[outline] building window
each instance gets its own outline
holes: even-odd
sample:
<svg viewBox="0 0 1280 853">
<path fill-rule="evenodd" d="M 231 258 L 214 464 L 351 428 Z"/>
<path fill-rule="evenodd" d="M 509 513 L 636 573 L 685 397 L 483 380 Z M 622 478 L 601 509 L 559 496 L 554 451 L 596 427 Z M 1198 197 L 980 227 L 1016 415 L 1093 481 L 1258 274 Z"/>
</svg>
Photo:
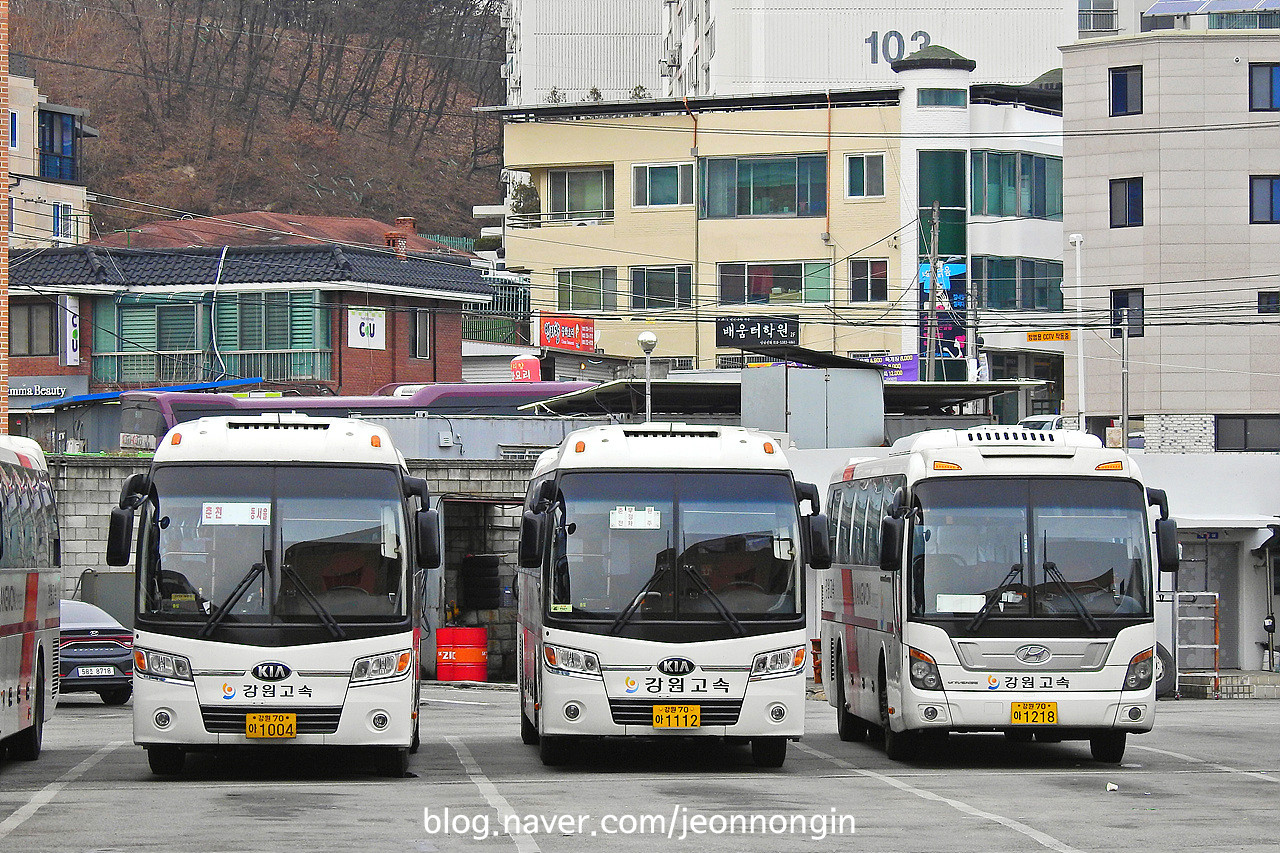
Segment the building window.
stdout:
<svg viewBox="0 0 1280 853">
<path fill-rule="evenodd" d="M 716 360 L 716 367 L 719 369 L 739 369 L 758 364 L 770 364 L 770 359 L 764 356 L 749 354 L 724 355 L 717 355 Z"/>
<path fill-rule="evenodd" d="M 557 270 L 558 309 L 564 311 L 614 311 L 617 306 L 617 272 L 615 267 Z"/>
<path fill-rule="evenodd" d="M 577 219 L 612 219 L 614 215 L 614 203 L 613 170 L 608 168 L 588 170 L 556 170 L 549 173 L 550 204 L 548 217 L 552 220 Z"/>
<path fill-rule="evenodd" d="M 52 237 L 62 239 L 71 239 L 73 232 L 74 217 L 72 205 L 54 202 L 52 206 Z"/>
<path fill-rule="evenodd" d="M 78 181 L 78 171 L 76 161 L 78 131 L 74 115 L 41 110 L 39 114 L 39 161 L 40 177 L 71 181 Z"/>
<path fill-rule="evenodd" d="M 1062 158 L 1022 153 L 1005 153 L 985 151 L 973 151 L 971 157 L 971 212 L 975 215 L 1034 218 L 1060 221 L 1062 217 Z"/>
<path fill-rule="evenodd" d="M 431 358 L 431 345 L 430 336 L 432 312 L 428 309 L 416 309 L 411 312 L 412 358 L 427 359 Z"/>
<path fill-rule="evenodd" d="M 967 91 L 963 89 L 937 88 L 920 88 L 918 92 L 917 103 L 919 107 L 930 107 L 934 106 L 963 108 L 967 106 Z"/>
<path fill-rule="evenodd" d="M 1250 111 L 1273 111 L 1280 110 L 1280 64 L 1268 63 L 1257 63 L 1249 65 L 1249 85 Z"/>
<path fill-rule="evenodd" d="M 807 155 L 795 157 L 717 158 L 700 160 L 699 189 L 699 217 L 704 218 L 730 218 L 752 216 L 824 216 L 826 212 L 827 161 L 825 155 Z"/>
<path fill-rule="evenodd" d="M 1215 418 L 1216 426 L 1215 449 L 1219 451 L 1240 451 L 1273 452 L 1280 451 L 1280 415 L 1220 415 Z"/>
<path fill-rule="evenodd" d="M 1114 31 L 1118 29 L 1116 4 L 1115 0 L 1078 0 L 1078 32 L 1101 32 Z"/>
<path fill-rule="evenodd" d="M 1143 222 L 1143 189 L 1141 177 L 1110 180 L 1110 227 L 1115 228 L 1142 226 Z"/>
<path fill-rule="evenodd" d="M 719 301 L 723 304 L 748 304 L 827 303 L 831 302 L 831 266 L 829 262 L 805 262 L 744 264 L 740 263 L 720 264 L 718 268 L 719 282 Z"/>
<path fill-rule="evenodd" d="M 1125 323 L 1125 309 L 1128 313 L 1127 320 L 1129 337 L 1144 337 L 1144 291 L 1140 288 L 1112 290 L 1110 294 L 1111 302 L 1111 330 L 1109 335 L 1113 338 L 1120 338 L 1123 334 L 1122 327 Z"/>
<path fill-rule="evenodd" d="M 1258 294 L 1258 313 L 1280 313 L 1280 291 L 1260 291 Z"/>
<path fill-rule="evenodd" d="M 1110 116 L 1116 116 L 1142 114 L 1142 66 L 1132 67 L 1110 69 Z"/>
<path fill-rule="evenodd" d="M 851 259 L 849 263 L 850 291 L 849 302 L 880 302 L 888 300 L 888 259 Z"/>
<path fill-rule="evenodd" d="M 847 175 L 846 198 L 884 197 L 884 154 L 866 154 L 864 155 L 849 155 L 846 159 Z"/>
<path fill-rule="evenodd" d="M 647 310 L 691 307 L 692 303 L 691 283 L 692 273 L 692 266 L 673 266 L 669 267 L 634 267 L 630 269 L 631 281 L 631 305 L 634 310 Z"/>
<path fill-rule="evenodd" d="M 10 338 L 10 356 L 35 356 L 56 355 L 58 351 L 57 335 L 58 327 L 57 305 L 51 303 L 15 303 L 10 306 L 9 318 Z"/>
<path fill-rule="evenodd" d="M 981 256 L 973 256 L 972 261 L 972 281 L 976 291 L 979 306 L 999 310 L 1028 310 L 1061 311 L 1063 307 L 1062 289 L 1063 262 L 1036 259 Z"/>
<path fill-rule="evenodd" d="M 691 205 L 693 201 L 693 163 L 681 164 L 645 164 L 633 166 L 633 206 L 638 207 L 665 207 L 681 205 Z"/>
<path fill-rule="evenodd" d="M 932 206 L 936 200 L 939 205 L 939 238 L 937 252 L 940 257 L 967 255 L 966 244 L 966 168 L 967 152 L 956 150 L 923 150 L 918 153 L 919 170 L 918 187 L 918 244 L 921 248 L 921 262 L 925 262 L 932 240 Z"/>
<path fill-rule="evenodd" d="M 317 307 L 317 294 L 313 291 L 294 292 L 229 294 L 217 297 L 215 312 L 217 344 L 224 351 L 248 351 L 253 352 L 295 350 L 329 347 L 328 312 Z"/>
<path fill-rule="evenodd" d="M 1250 180 L 1250 223 L 1255 224 L 1274 224 L 1280 222 L 1280 176 L 1253 176 Z"/>
<path fill-rule="evenodd" d="M 19 146 L 19 118 L 17 112 L 11 110 L 8 111 L 9 119 L 9 149 L 17 149 Z"/>
</svg>

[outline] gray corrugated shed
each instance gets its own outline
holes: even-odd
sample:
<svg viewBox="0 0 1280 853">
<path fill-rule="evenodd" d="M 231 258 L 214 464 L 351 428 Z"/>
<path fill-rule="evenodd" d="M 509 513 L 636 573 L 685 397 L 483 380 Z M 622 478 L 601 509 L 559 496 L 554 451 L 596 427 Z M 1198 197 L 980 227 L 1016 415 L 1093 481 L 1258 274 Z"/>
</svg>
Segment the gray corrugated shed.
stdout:
<svg viewBox="0 0 1280 853">
<path fill-rule="evenodd" d="M 259 285 L 325 282 L 372 285 L 413 290 L 454 293 L 487 302 L 494 289 L 483 281 L 479 270 L 453 259 L 411 254 L 401 260 L 393 252 L 353 247 L 313 246 L 229 247 L 219 276 L 221 248 L 144 250 L 78 246 L 45 250 L 11 259 L 9 284 L 16 288 L 100 289 L 104 287 L 140 290 L 150 288 L 203 286 L 233 288 L 237 285 Z"/>
</svg>

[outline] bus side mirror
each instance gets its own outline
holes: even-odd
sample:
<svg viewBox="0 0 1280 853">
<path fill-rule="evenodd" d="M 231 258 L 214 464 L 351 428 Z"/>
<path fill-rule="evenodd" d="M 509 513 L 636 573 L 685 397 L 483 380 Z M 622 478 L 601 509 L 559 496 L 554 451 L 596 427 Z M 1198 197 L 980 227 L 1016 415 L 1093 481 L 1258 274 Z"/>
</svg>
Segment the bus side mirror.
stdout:
<svg viewBox="0 0 1280 853">
<path fill-rule="evenodd" d="M 139 507 L 149 492 L 150 488 L 147 473 L 135 473 L 126 479 L 123 485 L 118 504 L 121 509 L 132 510 Z"/>
<path fill-rule="evenodd" d="M 441 562 L 441 553 L 439 539 L 439 518 L 438 511 L 433 509 L 421 509 L 416 514 L 416 555 L 418 567 L 425 569 L 432 569 L 438 567 Z"/>
<path fill-rule="evenodd" d="M 1146 489 L 1148 505 L 1158 508 L 1160 512 L 1160 519 L 1169 519 L 1169 511 L 1166 490 L 1151 488 Z"/>
<path fill-rule="evenodd" d="M 410 476 L 403 477 L 403 486 L 405 495 L 411 497 L 415 496 L 419 498 L 423 507 L 429 506 L 429 491 L 428 484 L 425 478 Z"/>
<path fill-rule="evenodd" d="M 880 567 L 882 571 L 895 572 L 901 570 L 901 555 L 903 544 L 905 525 L 905 519 L 886 516 L 881 520 L 880 543 Z"/>
<path fill-rule="evenodd" d="M 106 563 L 111 566 L 124 566 L 129 564 L 131 553 L 131 544 L 133 536 L 134 514 L 133 510 L 118 507 L 111 510 L 106 549 Z"/>
<path fill-rule="evenodd" d="M 809 554 L 809 564 L 812 569 L 821 570 L 830 568 L 832 563 L 829 540 L 828 521 L 825 515 L 819 513 L 807 517 Z"/>
<path fill-rule="evenodd" d="M 545 530 L 547 515 L 526 509 L 522 517 L 518 557 L 518 563 L 521 568 L 540 568 L 542 564 Z"/>
<path fill-rule="evenodd" d="M 1177 536 L 1177 523 L 1170 519 L 1163 518 L 1156 521 L 1156 540 L 1157 560 L 1160 571 L 1167 572 L 1175 572 L 1179 570 L 1180 556 L 1180 546 Z"/>
<path fill-rule="evenodd" d="M 808 500 L 811 506 L 810 515 L 817 515 L 820 511 L 820 499 L 818 490 L 815 484 L 801 482 L 795 482 L 795 491 L 798 503 Z"/>
</svg>

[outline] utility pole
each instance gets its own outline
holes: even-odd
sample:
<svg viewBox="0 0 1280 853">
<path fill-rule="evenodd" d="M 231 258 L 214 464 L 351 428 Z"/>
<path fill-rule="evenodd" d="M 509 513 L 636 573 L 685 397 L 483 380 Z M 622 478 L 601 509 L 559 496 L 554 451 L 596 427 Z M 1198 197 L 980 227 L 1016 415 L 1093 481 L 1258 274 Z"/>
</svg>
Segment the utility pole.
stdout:
<svg viewBox="0 0 1280 853">
<path fill-rule="evenodd" d="M 1121 310 L 1122 337 L 1121 412 L 1121 442 L 1120 447 L 1127 450 L 1128 445 L 1129 417 L 1130 406 L 1129 399 L 1129 382 L 1130 376 L 1129 347 L 1130 331 L 1129 333 L 1130 309 L 1126 307 Z"/>
<path fill-rule="evenodd" d="M 1084 349 L 1085 343 L 1085 332 L 1083 314 L 1082 275 L 1082 253 L 1083 235 L 1076 233 L 1070 235 L 1069 240 L 1075 251 L 1075 288 L 1077 331 L 1076 362 L 1077 370 L 1078 416 L 1078 430 L 1087 431 L 1085 394 L 1086 390 Z"/>
<path fill-rule="evenodd" d="M 926 331 L 926 374 L 925 381 L 933 381 L 935 377 L 935 362 L 936 340 L 938 334 L 937 311 L 938 267 L 939 219 L 939 201 L 934 201 L 932 209 L 931 236 L 931 244 L 929 256 L 929 286 L 928 319 Z"/>
</svg>

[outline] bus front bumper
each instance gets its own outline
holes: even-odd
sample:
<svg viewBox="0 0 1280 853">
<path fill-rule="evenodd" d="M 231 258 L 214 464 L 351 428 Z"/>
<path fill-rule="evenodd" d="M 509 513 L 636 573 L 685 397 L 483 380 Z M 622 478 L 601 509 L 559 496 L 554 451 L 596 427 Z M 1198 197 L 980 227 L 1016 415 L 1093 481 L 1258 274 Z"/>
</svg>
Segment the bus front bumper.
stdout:
<svg viewBox="0 0 1280 853">
<path fill-rule="evenodd" d="M 744 696 L 712 700 L 688 696 L 680 698 L 666 697 L 657 699 L 640 696 L 608 697 L 601 680 L 561 675 L 544 671 L 540 714 L 540 732 L 548 735 L 680 737 L 785 737 L 798 740 L 804 732 L 805 678 L 803 672 L 789 676 L 749 682 Z M 701 721 L 698 727 L 672 728 L 653 726 L 653 705 L 699 705 Z M 736 709 L 736 720 L 729 723 Z"/>
<path fill-rule="evenodd" d="M 1155 696 L 1153 691 L 1033 692 L 1001 691 L 997 697 L 987 693 L 951 691 L 923 691 L 912 688 L 904 693 L 902 708 L 896 709 L 894 715 L 905 729 L 942 729 L 954 731 L 995 731 L 1024 730 L 1040 732 L 1107 729 L 1136 733 L 1151 731 L 1154 723 Z M 1014 706 L 1019 706 L 1023 717 L 1033 722 L 1014 722 Z M 1045 722 L 1045 714 L 1051 708 L 1054 722 Z"/>
</svg>

